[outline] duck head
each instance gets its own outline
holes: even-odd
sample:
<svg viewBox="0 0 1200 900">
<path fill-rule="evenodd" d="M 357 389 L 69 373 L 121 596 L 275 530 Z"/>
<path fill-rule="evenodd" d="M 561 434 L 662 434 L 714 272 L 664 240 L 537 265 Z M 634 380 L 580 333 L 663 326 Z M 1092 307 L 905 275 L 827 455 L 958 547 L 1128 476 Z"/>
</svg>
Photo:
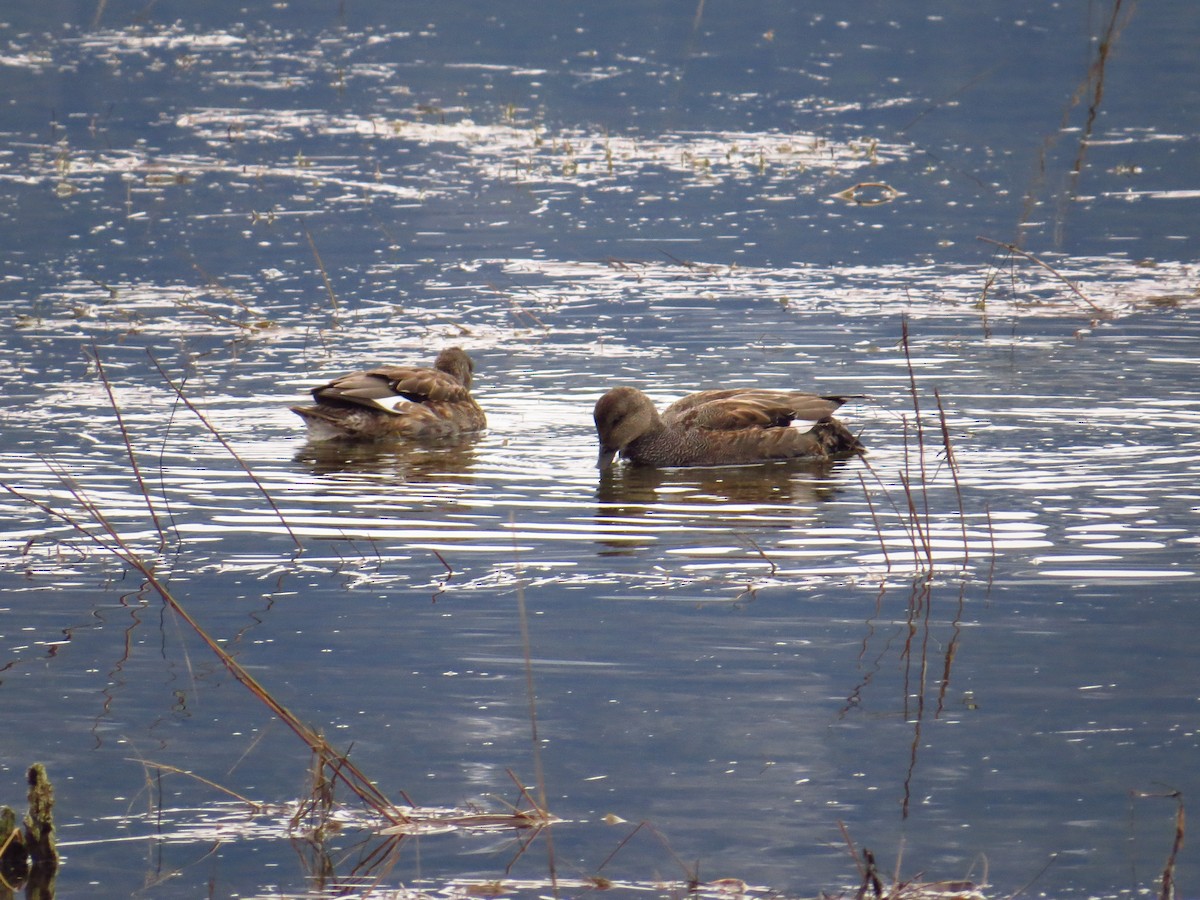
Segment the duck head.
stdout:
<svg viewBox="0 0 1200 900">
<path fill-rule="evenodd" d="M 625 449 L 629 444 L 658 427 L 661 423 L 652 401 L 641 391 L 628 387 L 620 387 L 609 391 L 597 401 L 594 410 L 594 419 L 601 446 L 596 467 L 602 470 L 609 467 L 618 453 Z"/>
</svg>

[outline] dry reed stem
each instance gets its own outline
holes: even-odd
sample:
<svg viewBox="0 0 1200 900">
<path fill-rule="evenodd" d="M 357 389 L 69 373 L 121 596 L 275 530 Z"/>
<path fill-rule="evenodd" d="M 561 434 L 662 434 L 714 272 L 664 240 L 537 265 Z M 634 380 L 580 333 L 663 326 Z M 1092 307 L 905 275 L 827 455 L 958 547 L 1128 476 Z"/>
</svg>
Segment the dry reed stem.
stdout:
<svg viewBox="0 0 1200 900">
<path fill-rule="evenodd" d="M 857 473 L 868 507 L 881 549 L 884 558 L 886 570 L 890 571 L 892 567 L 890 556 L 887 549 L 886 541 L 883 535 L 881 523 L 876 512 L 874 504 L 864 478 L 861 472 Z"/>
<path fill-rule="evenodd" d="M 643 820 L 627 834 L 597 868 L 596 873 L 602 871 L 641 830 L 645 829 L 652 834 L 688 878 L 692 885 L 698 884 L 697 873 L 683 862 L 664 835 L 649 822 Z"/>
<path fill-rule="evenodd" d="M 125 761 L 137 762 L 147 768 L 153 768 L 170 773 L 184 775 L 231 797 L 249 806 L 254 813 L 260 813 L 265 809 L 265 805 L 252 800 L 236 792 L 231 789 L 193 772 L 163 763 L 159 763 L 149 760 L 139 758 L 127 757 Z"/>
<path fill-rule="evenodd" d="M 838 820 L 838 826 L 850 856 L 859 870 L 860 876 L 865 874 L 865 868 L 860 857 L 857 849 L 845 823 L 843 820 Z"/>
<path fill-rule="evenodd" d="M 1175 900 L 1176 894 L 1175 870 L 1178 855 L 1182 848 L 1186 829 L 1186 817 L 1182 792 L 1177 790 L 1161 793 L 1132 792 L 1131 796 L 1136 799 L 1150 799 L 1159 798 L 1176 800 L 1175 823 L 1173 841 L 1161 877 L 1159 900 Z"/>
<path fill-rule="evenodd" d="M 148 355 L 163 378 L 178 398 L 197 418 L 238 464 L 257 488 L 279 519 L 285 530 L 294 543 L 298 550 L 303 550 L 303 546 L 280 509 L 263 484 L 225 438 L 184 393 L 181 388 L 172 379 L 155 356 L 148 351 Z"/>
<path fill-rule="evenodd" d="M 108 378 L 95 341 L 91 341 L 92 359 L 96 366 L 118 425 L 133 474 L 146 505 L 152 521 L 160 539 L 159 546 L 160 551 L 166 546 L 166 536 L 153 502 L 144 480 L 140 466 L 111 384 Z"/>
<path fill-rule="evenodd" d="M 151 564 L 142 559 L 116 530 L 102 510 L 47 459 L 47 463 L 63 482 L 65 487 L 100 528 L 103 534 L 94 533 L 73 517 L 24 494 L 6 484 L 1 485 L 8 492 L 68 525 L 101 548 L 141 574 L 146 584 L 187 624 L 218 658 L 235 679 L 249 690 L 334 770 L 334 774 L 361 800 L 379 814 L 393 822 L 403 821 L 407 819 L 352 762 L 334 750 L 322 736 L 304 723 L 270 694 L 254 677 L 225 651 L 190 614 L 155 573 Z"/>
<path fill-rule="evenodd" d="M 963 544 L 963 563 L 965 567 L 969 561 L 969 552 L 967 528 L 961 488 L 957 458 L 954 452 L 943 403 L 937 387 L 933 391 L 937 408 L 943 446 L 946 452 L 947 463 L 950 470 L 959 507 L 961 529 Z"/>
<path fill-rule="evenodd" d="M 317 265 L 330 300 L 335 319 L 339 311 L 339 304 L 325 266 L 323 262 L 314 240 L 306 226 L 303 230 L 308 243 Z"/>
<path fill-rule="evenodd" d="M 977 240 L 994 245 L 1005 250 L 1011 254 L 1020 256 L 1043 268 L 1060 280 L 1080 299 L 1094 311 L 1103 316 L 1107 316 L 1108 312 L 1093 301 L 1073 282 L 1050 265 L 1032 254 L 1011 243 L 1007 243 L 983 236 L 977 236 Z"/>
<path fill-rule="evenodd" d="M 219 292 L 250 316 L 260 315 L 238 296 L 234 290 L 222 284 L 201 266 L 193 254 L 187 253 L 187 257 L 192 267 L 201 277 L 210 288 Z M 246 327 L 243 323 L 242 327 Z"/>
<path fill-rule="evenodd" d="M 880 475 L 865 457 L 859 457 L 860 461 L 874 477 L 890 507 L 894 513 L 900 526 L 906 533 L 913 548 L 914 558 L 919 565 L 919 554 L 917 548 L 917 539 L 910 527 L 909 519 L 902 513 L 898 504 Z M 885 539 L 880 529 L 878 536 L 882 545 Z"/>
<path fill-rule="evenodd" d="M 1185 829 L 1185 812 L 1181 792 L 1175 792 L 1174 796 L 1177 802 L 1174 840 L 1163 872 L 1160 896 L 1160 900 L 1174 900 L 1175 894 L 1175 871 L 1176 861 L 1183 844 Z"/>
<path fill-rule="evenodd" d="M 758 556 L 762 559 L 770 566 L 769 575 L 775 575 L 778 568 L 775 562 L 769 558 L 760 545 L 751 537 L 745 534 L 737 535 L 751 548 L 756 552 Z"/>
<path fill-rule="evenodd" d="M 531 645 L 523 577 L 516 542 L 515 518 L 510 512 L 510 525 L 513 535 L 513 549 L 517 579 L 517 604 L 524 662 L 526 688 L 528 700 L 533 760 L 538 799 L 536 806 L 545 815 L 548 809 L 538 727 L 536 695 L 533 672 Z M 549 874 L 554 893 L 558 895 L 557 870 L 552 831 L 548 831 L 546 836 Z"/>
<path fill-rule="evenodd" d="M 921 415 L 919 399 L 910 350 L 908 318 L 906 314 L 901 316 L 901 343 L 905 360 L 913 406 L 916 429 L 918 452 L 918 461 L 921 479 L 921 490 L 924 512 L 924 533 L 928 535 L 930 514 L 928 494 L 928 485 L 929 479 L 926 466 L 926 458 L 924 438 L 924 423 Z M 930 568 L 933 569 L 932 548 L 927 538 L 924 543 Z"/>
</svg>

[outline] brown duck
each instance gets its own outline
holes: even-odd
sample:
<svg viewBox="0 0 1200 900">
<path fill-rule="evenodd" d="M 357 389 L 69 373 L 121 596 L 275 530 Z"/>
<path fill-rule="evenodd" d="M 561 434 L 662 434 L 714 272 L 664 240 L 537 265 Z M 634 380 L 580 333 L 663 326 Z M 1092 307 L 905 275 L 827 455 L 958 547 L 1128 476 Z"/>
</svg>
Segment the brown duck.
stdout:
<svg viewBox="0 0 1200 900">
<path fill-rule="evenodd" d="M 308 407 L 290 407 L 307 423 L 310 440 L 337 440 L 368 441 L 399 437 L 411 439 L 446 438 L 481 430 L 486 427 L 486 416 L 470 394 L 474 366 L 468 355 L 457 346 L 442 350 L 431 367 L 383 366 L 344 375 L 311 391 L 317 405 Z"/>
<path fill-rule="evenodd" d="M 594 417 L 600 442 L 598 468 L 606 469 L 618 453 L 633 464 L 656 467 L 708 466 L 743 464 L 804 457 L 822 459 L 865 452 L 862 444 L 844 425 L 831 416 L 848 398 L 796 392 L 754 389 L 709 390 L 691 394 L 667 407 L 660 416 L 649 397 L 637 389 L 622 386 L 606 393 L 595 405 Z M 790 425 L 798 420 L 813 423 L 806 431 Z"/>
</svg>

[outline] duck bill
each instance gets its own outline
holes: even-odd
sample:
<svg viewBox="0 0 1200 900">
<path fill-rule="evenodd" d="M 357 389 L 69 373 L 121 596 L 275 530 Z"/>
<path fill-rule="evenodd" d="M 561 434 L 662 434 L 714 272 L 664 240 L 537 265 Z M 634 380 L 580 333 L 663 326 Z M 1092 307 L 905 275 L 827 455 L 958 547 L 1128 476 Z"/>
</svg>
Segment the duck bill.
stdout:
<svg viewBox="0 0 1200 900">
<path fill-rule="evenodd" d="M 597 462 L 597 468 L 601 470 L 607 469 L 611 466 L 618 451 L 616 449 L 612 449 L 602 446 L 600 450 Z"/>
</svg>

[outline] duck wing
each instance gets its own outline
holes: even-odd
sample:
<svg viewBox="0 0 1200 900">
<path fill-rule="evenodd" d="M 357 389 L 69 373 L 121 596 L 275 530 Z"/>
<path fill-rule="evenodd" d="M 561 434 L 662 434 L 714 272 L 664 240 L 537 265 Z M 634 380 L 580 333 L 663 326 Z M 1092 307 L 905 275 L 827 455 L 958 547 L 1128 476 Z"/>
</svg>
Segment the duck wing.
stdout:
<svg viewBox="0 0 1200 900">
<path fill-rule="evenodd" d="M 469 389 L 450 374 L 434 369 L 420 367 L 382 366 L 377 368 L 346 374 L 312 391 L 317 403 L 348 404 L 397 413 L 409 403 L 422 404 L 470 400 Z"/>
<path fill-rule="evenodd" d="M 677 427 L 724 431 L 786 427 L 796 420 L 815 422 L 828 418 L 845 402 L 843 397 L 827 397 L 808 393 L 755 389 L 730 389 L 699 392 L 685 397 L 668 407 L 662 414 L 664 422 Z"/>
</svg>

